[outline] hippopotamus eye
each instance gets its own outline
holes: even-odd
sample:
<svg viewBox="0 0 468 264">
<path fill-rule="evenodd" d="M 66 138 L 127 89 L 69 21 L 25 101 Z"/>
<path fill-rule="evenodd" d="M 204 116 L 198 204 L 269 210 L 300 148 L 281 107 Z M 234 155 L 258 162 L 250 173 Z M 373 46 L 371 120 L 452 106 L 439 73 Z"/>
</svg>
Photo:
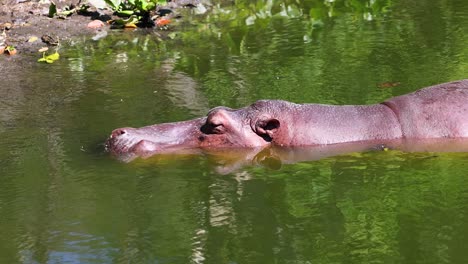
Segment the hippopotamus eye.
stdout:
<svg viewBox="0 0 468 264">
<path fill-rule="evenodd" d="M 210 123 L 206 123 L 201 127 L 201 131 L 206 134 L 220 134 L 224 133 L 226 129 L 225 129 L 224 125 L 220 124 Z"/>
<path fill-rule="evenodd" d="M 205 122 L 205 124 L 202 128 L 202 132 L 209 134 L 221 134 L 226 132 L 226 124 L 229 124 L 232 119 L 230 116 L 230 110 L 221 106 L 210 111 Z"/>
<path fill-rule="evenodd" d="M 221 134 L 225 132 L 225 127 L 221 124 L 216 125 L 214 124 L 210 124 L 211 129 L 212 133 L 219 134 Z"/>
</svg>

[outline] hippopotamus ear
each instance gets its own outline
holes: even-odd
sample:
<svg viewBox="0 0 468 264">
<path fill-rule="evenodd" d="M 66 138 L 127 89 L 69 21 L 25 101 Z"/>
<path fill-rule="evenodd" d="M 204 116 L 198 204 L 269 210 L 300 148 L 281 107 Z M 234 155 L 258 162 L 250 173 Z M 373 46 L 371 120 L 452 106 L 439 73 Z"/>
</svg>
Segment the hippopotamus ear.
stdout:
<svg viewBox="0 0 468 264">
<path fill-rule="evenodd" d="M 272 118 L 260 118 L 256 121 L 255 126 L 255 131 L 258 135 L 262 137 L 267 141 L 272 141 L 274 137 L 274 135 L 277 131 L 280 126 L 280 122 L 278 119 Z"/>
</svg>

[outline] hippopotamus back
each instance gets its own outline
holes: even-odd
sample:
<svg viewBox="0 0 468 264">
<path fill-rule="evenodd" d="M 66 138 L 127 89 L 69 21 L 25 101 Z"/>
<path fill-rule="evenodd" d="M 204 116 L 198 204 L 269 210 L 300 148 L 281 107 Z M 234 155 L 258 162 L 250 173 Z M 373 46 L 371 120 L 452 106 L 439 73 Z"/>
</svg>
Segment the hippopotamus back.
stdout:
<svg viewBox="0 0 468 264">
<path fill-rule="evenodd" d="M 455 82 L 446 83 L 433 86 L 408 94 L 396 97 L 382 103 L 391 108 L 398 118 L 404 138 L 422 139 L 423 138 L 455 138 L 468 137 L 468 79 Z"/>
</svg>

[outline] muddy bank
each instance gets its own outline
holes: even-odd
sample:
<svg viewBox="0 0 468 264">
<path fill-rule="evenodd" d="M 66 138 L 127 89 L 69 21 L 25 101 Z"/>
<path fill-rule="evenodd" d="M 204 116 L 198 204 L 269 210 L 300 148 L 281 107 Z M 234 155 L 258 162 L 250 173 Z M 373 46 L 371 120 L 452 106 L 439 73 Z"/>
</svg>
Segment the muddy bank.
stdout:
<svg viewBox="0 0 468 264">
<path fill-rule="evenodd" d="M 110 25 L 106 22 L 117 18 L 110 9 L 98 9 L 92 6 L 84 12 L 77 12 L 65 18 L 48 18 L 50 2 L 49 0 L 35 0 L 31 1 L 25 0 L 6 0 L 0 2 L 0 33 L 5 32 L 0 37 L 1 42 L 14 46 L 17 50 L 17 54 L 12 56 L 2 54 L 0 61 L 5 60 L 16 61 L 22 58 L 32 56 L 23 56 L 26 55 L 39 55 L 38 50 L 46 46 L 52 47 L 58 43 L 63 44 L 67 44 L 72 40 L 81 37 L 98 39 L 105 36 L 107 31 L 112 30 Z M 199 0 L 182 0 L 180 1 L 171 1 L 165 6 L 158 7 L 157 13 L 161 8 L 166 16 L 173 20 L 183 19 L 183 13 L 196 8 L 200 5 Z M 156 34 L 163 37 L 175 28 L 160 28 L 156 27 L 132 29 L 140 31 L 144 30 L 150 34 Z M 68 6 L 78 6 L 85 1 L 73 0 L 55 0 L 58 11 Z M 101 20 L 103 26 L 98 28 L 90 28 L 89 23 L 96 20 Z"/>
</svg>

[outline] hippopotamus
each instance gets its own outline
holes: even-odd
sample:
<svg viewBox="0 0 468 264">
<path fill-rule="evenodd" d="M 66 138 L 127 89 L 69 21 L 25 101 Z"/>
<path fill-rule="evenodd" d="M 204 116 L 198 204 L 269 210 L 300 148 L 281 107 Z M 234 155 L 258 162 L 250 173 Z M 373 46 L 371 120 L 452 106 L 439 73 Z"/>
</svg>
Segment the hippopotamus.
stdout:
<svg viewBox="0 0 468 264">
<path fill-rule="evenodd" d="M 206 116 L 186 121 L 158 124 L 137 128 L 128 127 L 115 129 L 106 142 L 107 150 L 116 155 L 128 155 L 146 157 L 161 153 L 187 152 L 202 150 L 245 148 L 255 148 L 262 149 L 268 146 L 291 147 L 317 146 L 355 142 L 375 142 L 375 144 L 384 144 L 388 141 L 400 139 L 455 139 L 468 138 L 468 79 L 431 86 L 405 95 L 398 96 L 377 104 L 363 105 L 298 104 L 280 100 L 260 100 L 246 107 L 235 109 L 221 106 L 211 109 Z"/>
</svg>

